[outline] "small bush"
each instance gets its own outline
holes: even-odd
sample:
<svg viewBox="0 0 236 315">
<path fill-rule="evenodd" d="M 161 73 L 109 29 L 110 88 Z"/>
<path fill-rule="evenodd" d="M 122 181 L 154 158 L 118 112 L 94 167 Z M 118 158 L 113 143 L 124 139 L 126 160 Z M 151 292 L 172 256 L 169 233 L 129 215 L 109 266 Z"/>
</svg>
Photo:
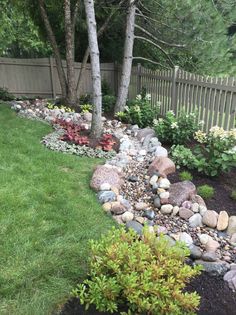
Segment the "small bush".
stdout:
<svg viewBox="0 0 236 315">
<path fill-rule="evenodd" d="M 185 181 L 186 180 L 190 181 L 194 178 L 193 177 L 190 172 L 186 171 L 182 171 L 179 175 L 181 181 Z"/>
<path fill-rule="evenodd" d="M 158 138 L 161 142 L 169 144 L 184 144 L 193 139 L 195 131 L 197 131 L 199 127 L 199 124 L 197 124 L 196 115 L 195 113 L 188 114 L 184 112 L 180 113 L 179 117 L 176 117 L 173 111 L 168 111 L 164 118 L 159 118 L 156 122 L 155 127 L 155 131 Z"/>
<path fill-rule="evenodd" d="M 116 101 L 116 97 L 112 95 L 104 95 L 102 98 L 102 108 L 105 113 L 108 113 L 113 112 Z"/>
<path fill-rule="evenodd" d="M 204 199 L 210 199 L 214 196 L 214 192 L 215 192 L 213 187 L 209 185 L 205 184 L 206 185 L 199 186 L 197 189 L 198 194 Z"/>
<path fill-rule="evenodd" d="M 102 82 L 102 87 L 101 85 L 102 93 L 103 96 L 108 95 L 112 95 L 113 93 L 112 88 L 111 90 L 110 84 L 106 81 L 108 80 L 103 79 Z"/>
<path fill-rule="evenodd" d="M 189 168 L 187 169 L 192 169 L 194 168 L 197 161 L 191 150 L 192 149 L 187 148 L 183 145 L 175 145 L 171 147 L 171 153 L 172 159 L 178 167 L 183 166 Z"/>
<path fill-rule="evenodd" d="M 80 108 L 83 114 L 84 113 L 92 112 L 93 106 L 90 104 L 82 104 L 84 105 L 80 105 Z"/>
<path fill-rule="evenodd" d="M 162 236 L 158 238 L 153 234 L 145 230 L 141 242 L 134 231 L 125 232 L 124 228 L 111 230 L 106 237 L 104 235 L 100 241 L 91 241 L 91 251 L 89 279 L 86 280 L 73 291 L 74 295 L 80 298 L 80 302 L 88 308 L 91 303 L 95 305 L 98 311 L 107 311 L 112 313 L 119 310 L 120 306 L 126 306 L 128 312 L 123 314 L 148 314 L 153 315 L 166 314 L 173 314 L 177 315 L 188 314 L 193 314 L 199 304 L 199 296 L 195 293 L 183 293 L 184 286 L 190 279 L 199 273 L 200 269 L 199 267 L 192 268 L 184 263 L 185 258 L 189 254 L 189 250 L 181 243 L 177 243 L 177 245 L 170 247 L 167 240 Z"/>
<path fill-rule="evenodd" d="M 136 124 L 140 127 L 143 128 L 148 126 L 152 126 L 154 121 L 159 114 L 160 112 L 160 106 L 158 103 L 156 107 L 152 108 L 151 105 L 151 95 L 149 94 L 144 95 L 139 94 L 141 95 L 137 95 L 136 99 L 128 101 L 124 111 L 116 114 L 116 117 L 125 123 Z"/>
<path fill-rule="evenodd" d="M 230 197 L 234 200 L 236 200 L 236 190 L 233 190 L 231 193 Z"/>
<path fill-rule="evenodd" d="M 15 99 L 14 95 L 10 93 L 9 93 L 8 89 L 4 87 L 0 87 L 0 99 L 4 101 L 11 101 Z"/>
</svg>

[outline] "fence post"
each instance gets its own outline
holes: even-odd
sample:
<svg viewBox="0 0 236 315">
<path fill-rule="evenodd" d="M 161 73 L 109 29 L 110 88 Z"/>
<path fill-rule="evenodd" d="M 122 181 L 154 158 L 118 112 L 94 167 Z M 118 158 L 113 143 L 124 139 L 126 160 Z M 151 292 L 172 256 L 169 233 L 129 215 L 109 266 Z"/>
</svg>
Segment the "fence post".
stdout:
<svg viewBox="0 0 236 315">
<path fill-rule="evenodd" d="M 52 90 L 52 96 L 54 100 L 56 97 L 55 85 L 54 78 L 55 78 L 54 75 L 54 60 L 52 56 L 49 57 L 50 69 L 51 84 Z"/>
<path fill-rule="evenodd" d="M 171 99 L 171 107 L 173 111 L 174 111 L 176 115 L 177 113 L 177 101 L 178 103 L 177 97 L 176 80 L 178 75 L 179 67 L 180 66 L 175 66 L 173 70 L 172 81 Z"/>
<path fill-rule="evenodd" d="M 141 93 L 141 87 L 142 89 L 141 85 L 141 82 L 142 68 L 140 63 L 138 63 L 137 66 L 137 95 Z"/>
</svg>

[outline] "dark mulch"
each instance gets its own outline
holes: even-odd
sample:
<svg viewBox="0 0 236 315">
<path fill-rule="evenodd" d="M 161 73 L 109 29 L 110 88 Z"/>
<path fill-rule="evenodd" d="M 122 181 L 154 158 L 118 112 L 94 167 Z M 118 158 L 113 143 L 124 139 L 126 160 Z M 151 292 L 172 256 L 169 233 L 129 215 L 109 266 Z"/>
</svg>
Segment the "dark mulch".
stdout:
<svg viewBox="0 0 236 315">
<path fill-rule="evenodd" d="M 200 276 L 196 277 L 187 287 L 185 291 L 192 292 L 196 291 L 201 297 L 201 301 L 199 311 L 196 313 L 199 315 L 236 315 L 236 293 L 233 293 L 229 288 L 226 282 L 224 282 L 222 278 L 213 276 L 212 276 L 204 272 Z M 66 303 L 61 311 L 60 315 L 110 315 L 110 313 L 103 313 L 99 312 L 93 307 L 89 308 L 89 310 L 85 311 L 83 306 L 81 306 L 78 299 L 74 298 Z M 113 313 L 115 315 L 117 315 L 121 313 Z"/>
<path fill-rule="evenodd" d="M 201 175 L 195 171 L 189 171 L 193 176 L 192 182 L 197 186 L 207 184 L 214 187 L 215 193 L 213 198 L 205 201 L 208 209 L 218 212 L 225 210 L 227 211 L 229 215 L 236 215 L 236 202 L 230 196 L 233 189 L 236 189 L 236 167 L 230 173 L 214 178 L 209 177 Z M 176 171 L 176 173 L 169 175 L 168 178 L 172 184 L 173 183 L 180 181 L 179 177 L 179 173 L 185 169 L 181 169 Z"/>
</svg>

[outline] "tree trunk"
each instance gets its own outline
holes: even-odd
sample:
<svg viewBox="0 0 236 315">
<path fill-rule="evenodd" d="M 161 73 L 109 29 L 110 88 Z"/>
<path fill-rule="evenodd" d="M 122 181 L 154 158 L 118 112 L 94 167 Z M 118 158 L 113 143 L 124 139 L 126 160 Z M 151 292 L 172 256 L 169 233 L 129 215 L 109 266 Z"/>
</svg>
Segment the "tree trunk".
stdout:
<svg viewBox="0 0 236 315">
<path fill-rule="evenodd" d="M 115 113 L 120 112 L 118 111 L 123 111 L 126 104 L 126 100 L 127 100 L 131 74 L 132 68 L 133 51 L 134 39 L 135 19 L 135 15 L 136 9 L 135 0 L 130 0 L 130 5 L 128 10 L 126 26 L 126 33 L 125 40 L 124 53 L 121 78 L 118 94 L 117 99 L 115 106 Z"/>
<path fill-rule="evenodd" d="M 68 105 L 73 107 L 76 105 L 76 101 L 77 97 L 76 96 L 75 77 L 74 56 L 74 29 L 72 23 L 71 15 L 70 0 L 64 0 L 64 4 L 65 24 L 65 32 L 66 52 L 67 74 L 67 96 L 66 101 Z"/>
<path fill-rule="evenodd" d="M 100 61 L 98 44 L 97 35 L 97 31 L 95 14 L 94 7 L 94 0 L 84 0 L 86 16 L 88 31 L 88 36 L 90 53 L 91 63 L 92 76 L 93 92 L 93 113 L 91 131 L 91 136 L 98 138 L 102 135 L 102 99 L 101 82 Z"/>
<path fill-rule="evenodd" d="M 63 98 L 65 99 L 67 94 L 67 83 L 66 78 L 62 64 L 62 62 L 59 49 L 49 20 L 45 8 L 44 4 L 44 0 L 39 0 L 39 5 L 41 17 L 43 21 L 48 37 L 50 43 L 53 50 L 56 63 L 57 70 Z"/>
</svg>

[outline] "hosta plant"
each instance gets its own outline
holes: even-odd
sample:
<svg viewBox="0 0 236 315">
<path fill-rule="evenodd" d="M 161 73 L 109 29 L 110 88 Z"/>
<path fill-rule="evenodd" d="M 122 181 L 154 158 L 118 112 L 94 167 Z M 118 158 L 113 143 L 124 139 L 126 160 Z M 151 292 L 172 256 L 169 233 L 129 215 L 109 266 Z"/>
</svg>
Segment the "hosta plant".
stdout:
<svg viewBox="0 0 236 315">
<path fill-rule="evenodd" d="M 190 252 L 183 244 L 179 243 L 172 247 L 168 244 L 168 240 L 163 236 L 157 238 L 154 233 L 150 233 L 145 229 L 141 241 L 134 231 L 127 232 L 122 228 L 120 229 L 114 229 L 97 241 L 91 241 L 91 254 L 89 264 L 89 271 L 88 279 L 77 286 L 73 293 L 87 309 L 92 304 L 96 305 L 97 310 L 101 312 L 106 311 L 111 313 L 120 311 L 120 307 L 126 308 L 127 312 L 120 312 L 120 314 L 138 315 L 138 314 L 161 315 L 181 315 L 194 314 L 199 304 L 200 297 L 195 293 L 188 293 L 183 291 L 186 285 L 192 277 L 196 276 L 200 271 L 199 267 L 192 268 L 184 263 L 186 257 Z"/>
</svg>

